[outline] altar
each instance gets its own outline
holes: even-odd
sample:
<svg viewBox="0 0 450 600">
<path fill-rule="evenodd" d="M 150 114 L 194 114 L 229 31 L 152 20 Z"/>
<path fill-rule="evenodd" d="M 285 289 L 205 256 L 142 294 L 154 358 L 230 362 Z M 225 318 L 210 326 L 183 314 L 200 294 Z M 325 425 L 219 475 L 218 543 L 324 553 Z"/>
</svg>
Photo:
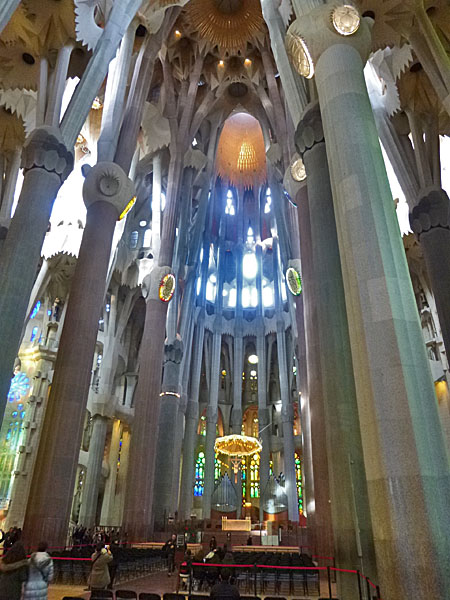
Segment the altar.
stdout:
<svg viewBox="0 0 450 600">
<path fill-rule="evenodd" d="M 246 531 L 251 532 L 251 518 L 247 517 L 244 519 L 229 519 L 225 516 L 222 516 L 222 531 Z"/>
</svg>

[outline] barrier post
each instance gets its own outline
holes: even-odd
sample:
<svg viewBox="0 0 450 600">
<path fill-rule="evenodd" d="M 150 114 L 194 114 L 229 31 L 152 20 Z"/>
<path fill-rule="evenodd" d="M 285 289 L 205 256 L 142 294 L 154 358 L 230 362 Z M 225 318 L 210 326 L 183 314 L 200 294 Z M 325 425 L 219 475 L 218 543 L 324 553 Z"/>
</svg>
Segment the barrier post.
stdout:
<svg viewBox="0 0 450 600">
<path fill-rule="evenodd" d="M 367 596 L 368 600 L 371 600 L 371 590 L 369 581 L 366 577 L 367 592 Z"/>
<path fill-rule="evenodd" d="M 254 570 L 254 595 L 256 598 L 257 594 L 257 567 L 255 563 Z"/>
<path fill-rule="evenodd" d="M 377 599 L 381 600 L 380 586 L 379 588 L 378 584 L 376 587 Z"/>
<path fill-rule="evenodd" d="M 358 585 L 359 599 L 362 600 L 363 600 L 362 590 L 361 585 L 361 579 L 360 572 L 361 571 L 357 570 L 357 577 Z"/>
<path fill-rule="evenodd" d="M 192 589 L 193 573 L 192 561 L 190 561 L 188 562 L 189 568 L 189 578 L 188 591 L 189 597 L 190 597 L 192 593 Z"/>
<path fill-rule="evenodd" d="M 328 587 L 329 593 L 329 599 L 332 600 L 333 600 L 332 592 L 331 577 L 331 571 L 329 566 L 327 566 Z"/>
</svg>

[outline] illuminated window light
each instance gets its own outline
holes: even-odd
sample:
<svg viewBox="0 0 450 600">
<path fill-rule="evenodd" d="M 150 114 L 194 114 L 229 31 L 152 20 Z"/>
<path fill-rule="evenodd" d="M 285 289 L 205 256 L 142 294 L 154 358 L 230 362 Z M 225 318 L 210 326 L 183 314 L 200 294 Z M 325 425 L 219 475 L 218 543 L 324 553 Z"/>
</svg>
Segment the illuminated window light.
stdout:
<svg viewBox="0 0 450 600">
<path fill-rule="evenodd" d="M 244 65 L 247 67 L 251 66 L 252 62 L 251 59 L 247 58 L 244 61 Z"/>
<path fill-rule="evenodd" d="M 133 207 L 136 201 L 136 196 L 134 196 L 127 204 L 120 215 L 119 216 L 119 221 L 123 219 Z"/>
<path fill-rule="evenodd" d="M 223 67 L 224 66 L 224 62 L 223 60 L 219 60 L 219 64 L 218 62 L 219 67 Z"/>
<path fill-rule="evenodd" d="M 176 38 L 180 38 L 182 34 L 181 33 L 178 29 L 176 30 L 175 30 L 174 34 Z"/>
<path fill-rule="evenodd" d="M 251 364 L 258 364 L 258 356 L 254 354 L 253 354 L 248 357 L 248 362 Z"/>
</svg>

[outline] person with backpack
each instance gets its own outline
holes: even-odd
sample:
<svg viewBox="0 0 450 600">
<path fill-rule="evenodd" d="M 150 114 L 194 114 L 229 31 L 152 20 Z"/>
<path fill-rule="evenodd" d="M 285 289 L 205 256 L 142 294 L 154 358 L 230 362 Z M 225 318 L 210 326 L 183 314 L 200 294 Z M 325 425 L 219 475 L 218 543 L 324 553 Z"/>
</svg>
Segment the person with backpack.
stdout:
<svg viewBox="0 0 450 600">
<path fill-rule="evenodd" d="M 54 572 L 52 557 L 47 552 L 48 546 L 46 542 L 41 542 L 38 546 L 37 551 L 31 555 L 29 562 L 29 575 L 25 587 L 23 600 L 47 600 L 48 596 L 48 584 L 52 581 Z"/>
</svg>

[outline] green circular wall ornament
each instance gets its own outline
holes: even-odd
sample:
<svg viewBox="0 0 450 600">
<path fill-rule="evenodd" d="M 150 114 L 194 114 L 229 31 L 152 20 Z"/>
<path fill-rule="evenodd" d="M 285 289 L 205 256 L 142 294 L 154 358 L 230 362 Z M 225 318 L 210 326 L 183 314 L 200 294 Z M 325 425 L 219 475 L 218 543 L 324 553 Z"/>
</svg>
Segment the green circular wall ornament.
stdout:
<svg viewBox="0 0 450 600">
<path fill-rule="evenodd" d="M 296 269 L 292 267 L 289 267 L 286 272 L 286 279 L 288 288 L 291 293 L 296 296 L 300 295 L 302 288 L 302 284 L 300 275 Z"/>
<path fill-rule="evenodd" d="M 175 276 L 171 273 L 167 273 L 162 279 L 160 283 L 159 290 L 159 296 L 160 300 L 164 302 L 168 302 L 172 299 L 175 289 Z"/>
<path fill-rule="evenodd" d="M 340 35 L 347 36 L 354 34 L 359 29 L 360 23 L 360 16 L 358 11 L 354 6 L 345 4 L 334 8 L 331 14 L 332 23 L 335 29 Z"/>
</svg>

